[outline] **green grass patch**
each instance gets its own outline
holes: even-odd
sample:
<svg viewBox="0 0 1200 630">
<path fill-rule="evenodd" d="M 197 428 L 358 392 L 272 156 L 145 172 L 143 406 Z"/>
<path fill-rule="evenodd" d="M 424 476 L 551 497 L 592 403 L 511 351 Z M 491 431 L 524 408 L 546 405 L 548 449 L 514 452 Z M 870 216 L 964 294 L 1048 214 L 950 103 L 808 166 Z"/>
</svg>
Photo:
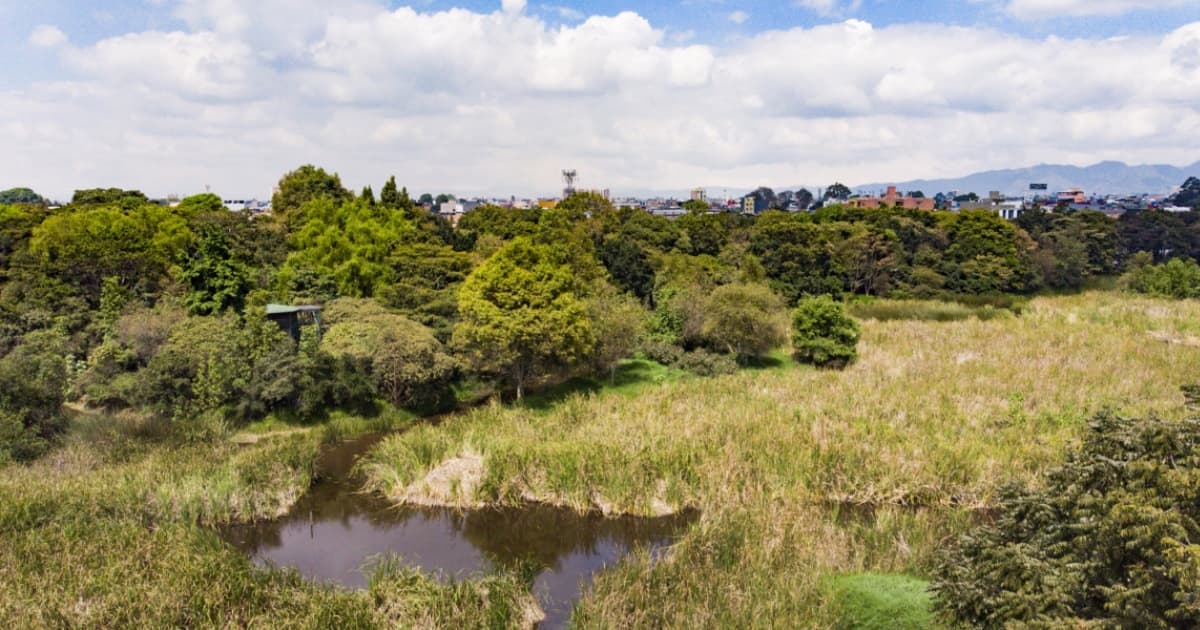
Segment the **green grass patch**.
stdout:
<svg viewBox="0 0 1200 630">
<path fill-rule="evenodd" d="M 922 630 L 932 627 L 931 596 L 928 590 L 928 582 L 907 575 L 867 574 L 834 576 L 830 581 L 839 615 L 838 628 L 861 630 Z"/>
<path fill-rule="evenodd" d="M 658 363 L 648 359 L 632 359 L 621 362 L 609 379 L 601 376 L 577 377 L 526 396 L 521 405 L 527 408 L 542 411 L 549 410 L 576 395 L 596 394 L 602 392 L 612 392 L 631 397 L 638 395 L 648 387 L 676 381 L 690 376 L 687 372 Z"/>
</svg>

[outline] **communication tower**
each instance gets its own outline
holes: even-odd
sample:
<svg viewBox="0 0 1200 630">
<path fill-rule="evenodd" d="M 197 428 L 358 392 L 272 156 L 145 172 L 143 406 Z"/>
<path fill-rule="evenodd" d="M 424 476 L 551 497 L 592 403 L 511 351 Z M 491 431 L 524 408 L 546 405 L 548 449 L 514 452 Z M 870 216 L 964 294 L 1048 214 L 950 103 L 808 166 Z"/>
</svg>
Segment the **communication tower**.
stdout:
<svg viewBox="0 0 1200 630">
<path fill-rule="evenodd" d="M 563 197 L 564 199 L 571 196 L 576 192 L 575 181 L 578 175 L 575 169 L 562 170 L 562 175 L 565 186 L 563 192 Z"/>
</svg>

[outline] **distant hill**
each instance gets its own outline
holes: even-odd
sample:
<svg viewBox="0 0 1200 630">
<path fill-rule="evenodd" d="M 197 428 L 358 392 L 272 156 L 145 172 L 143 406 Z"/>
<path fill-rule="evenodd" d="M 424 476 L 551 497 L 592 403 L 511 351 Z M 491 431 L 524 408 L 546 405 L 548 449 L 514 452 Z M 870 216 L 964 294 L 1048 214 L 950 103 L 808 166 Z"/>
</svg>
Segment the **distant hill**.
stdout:
<svg viewBox="0 0 1200 630">
<path fill-rule="evenodd" d="M 1089 193 L 1106 194 L 1135 194 L 1139 193 L 1166 194 L 1178 187 L 1190 176 L 1200 176 L 1200 162 L 1184 167 L 1168 165 L 1130 165 L 1114 161 L 1108 161 L 1085 167 L 1045 164 L 1026 168 L 989 171 L 977 173 L 958 178 L 875 183 L 852 187 L 856 192 L 873 193 L 892 185 L 903 191 L 921 190 L 928 195 L 954 190 L 985 195 L 990 191 L 999 191 L 1006 194 L 1019 195 L 1028 192 L 1030 183 L 1046 183 L 1050 192 L 1076 187 Z"/>
</svg>

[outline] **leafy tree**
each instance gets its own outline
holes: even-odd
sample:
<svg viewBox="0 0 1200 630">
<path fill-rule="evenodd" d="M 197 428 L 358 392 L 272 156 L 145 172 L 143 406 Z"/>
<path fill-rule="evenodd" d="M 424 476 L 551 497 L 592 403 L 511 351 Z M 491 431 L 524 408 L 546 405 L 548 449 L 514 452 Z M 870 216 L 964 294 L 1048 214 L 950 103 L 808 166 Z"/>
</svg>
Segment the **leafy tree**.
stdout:
<svg viewBox="0 0 1200 630">
<path fill-rule="evenodd" d="M 359 197 L 364 201 L 370 206 L 375 206 L 377 202 L 371 186 L 364 186 Z"/>
<path fill-rule="evenodd" d="M 280 274 L 279 282 L 286 286 L 305 271 L 332 278 L 341 296 L 368 297 L 394 280 L 394 270 L 389 261 L 394 250 L 416 233 L 412 224 L 400 214 L 379 206 L 372 206 L 362 199 L 339 203 L 327 198 L 320 198 L 304 204 L 299 211 L 308 217 L 301 229 L 293 233 L 291 240 L 294 248 Z"/>
<path fill-rule="evenodd" d="M 424 193 L 418 198 L 418 203 L 424 205 L 432 204 L 435 201 L 432 195 L 428 193 Z"/>
<path fill-rule="evenodd" d="M 521 209 L 515 208 L 507 208 L 491 205 L 483 205 L 467 213 L 459 220 L 456 237 L 461 245 L 458 249 L 471 249 L 478 238 L 484 235 L 494 235 L 505 240 L 510 240 L 518 236 L 535 234 L 542 211 L 540 208 Z"/>
<path fill-rule="evenodd" d="M 632 241 L 620 238 L 610 238 L 604 242 L 599 251 L 600 259 L 612 279 L 619 287 L 645 301 L 652 295 L 654 287 L 654 271 L 642 249 Z"/>
<path fill-rule="evenodd" d="M 991 211 L 976 210 L 938 216 L 944 223 L 949 244 L 945 252 L 945 259 L 954 264 L 947 275 L 952 289 L 965 293 L 1024 292 L 1037 288 L 1038 280 L 1031 255 L 1036 246 L 1026 233 Z"/>
<path fill-rule="evenodd" d="M 853 362 L 857 356 L 856 348 L 861 333 L 858 323 L 846 314 L 843 305 L 826 295 L 802 299 L 793 312 L 792 323 L 792 341 L 795 358 L 799 361 L 820 366 L 841 367 Z"/>
<path fill-rule="evenodd" d="M 195 252 L 182 268 L 178 279 L 191 289 L 184 300 L 190 312 L 199 315 L 217 314 L 229 309 L 241 311 L 249 285 L 247 271 L 243 265 L 234 259 L 226 238 L 222 233 L 210 230 L 202 234 Z"/>
<path fill-rule="evenodd" d="M 610 201 L 598 193 L 590 192 L 576 192 L 560 202 L 555 209 L 565 213 L 574 220 L 582 220 L 587 217 L 596 216 L 602 213 L 614 211 L 614 209 Z"/>
<path fill-rule="evenodd" d="M 71 206 L 77 207 L 86 206 L 114 206 L 129 210 L 149 203 L 148 197 L 140 191 L 134 190 L 125 190 L 117 188 L 109 188 L 107 189 L 94 189 L 76 190 L 72 199 Z"/>
<path fill-rule="evenodd" d="M 443 397 L 456 370 L 456 364 L 429 329 L 398 314 L 388 312 L 369 300 L 360 300 L 353 317 L 339 320 L 335 316 L 321 342 L 322 350 L 336 356 L 347 356 L 367 363 L 378 390 L 395 406 L 432 403 Z M 331 312 L 336 312 L 336 302 L 331 307 Z"/>
<path fill-rule="evenodd" d="M 152 290 L 163 277 L 170 266 L 192 241 L 193 235 L 184 219 L 169 209 L 153 205 L 143 205 L 128 211 L 113 206 L 100 206 L 51 216 L 34 229 L 29 250 L 44 272 L 79 288 L 92 304 L 98 303 L 102 278 L 117 277 L 123 286 Z"/>
<path fill-rule="evenodd" d="M 459 291 L 459 306 L 461 321 L 454 331 L 454 342 L 477 370 L 503 374 L 521 399 L 529 380 L 552 366 L 569 366 L 583 360 L 594 344 L 594 335 L 583 304 L 576 295 L 576 279 L 569 266 L 559 261 L 562 256 L 547 245 L 537 245 L 527 237 L 518 237 L 500 249 L 469 275 Z"/>
<path fill-rule="evenodd" d="M 725 245 L 729 236 L 728 230 L 724 224 L 720 216 L 701 212 L 692 212 L 679 218 L 676 223 L 681 233 L 680 241 L 676 244 L 686 253 L 694 255 L 717 255 Z M 686 249 L 681 245 L 686 240 Z"/>
<path fill-rule="evenodd" d="M 447 339 L 451 331 L 452 323 L 457 317 L 456 293 L 458 288 L 473 268 L 472 256 L 442 244 L 418 243 L 405 243 L 396 248 L 388 258 L 388 264 L 392 266 L 394 281 L 378 289 L 376 297 L 382 303 L 401 312 L 419 322 L 434 329 L 440 339 Z"/>
<path fill-rule="evenodd" d="M 645 309 L 633 298 L 618 291 L 610 285 L 603 283 L 586 301 L 586 307 L 595 339 L 595 345 L 590 353 L 592 365 L 597 369 L 608 373 L 610 380 L 615 379 L 615 371 L 621 361 L 632 355 L 644 333 L 647 315 Z"/>
<path fill-rule="evenodd" d="M 51 331 L 38 331 L 26 335 L 20 344 L 0 359 L 0 464 L 10 461 L 24 461 L 37 457 L 46 451 L 53 440 L 67 425 L 60 409 L 65 397 L 69 375 L 67 340 L 59 333 Z"/>
<path fill-rule="evenodd" d="M 7 190 L 0 191 L 0 205 L 23 204 L 44 205 L 48 202 L 45 199 L 29 188 L 15 188 Z"/>
<path fill-rule="evenodd" d="M 175 211 L 183 216 L 188 217 L 201 214 L 223 212 L 228 212 L 223 202 L 219 196 L 211 193 L 205 193 L 187 197 L 181 200 Z"/>
<path fill-rule="evenodd" d="M 1171 202 L 1178 206 L 1189 207 L 1195 209 L 1200 209 L 1200 178 L 1194 177 L 1188 177 L 1182 185 L 1180 190 L 1171 197 Z M 0 193 L 0 204 L 4 202 Z"/>
<path fill-rule="evenodd" d="M 1104 411 L 1091 422 L 1081 444 L 1034 489 L 1015 484 L 1002 493 L 992 519 L 962 537 L 940 557 L 935 573 L 935 608 L 947 622 L 990 628 L 1028 627 L 1191 628 L 1200 625 L 1200 533 L 1200 420 L 1126 419 Z"/>
<path fill-rule="evenodd" d="M 840 200 L 838 201 L 849 199 L 852 193 L 849 187 L 839 182 L 837 182 L 826 189 L 823 198 L 825 200 Z"/>
<path fill-rule="evenodd" d="M 1118 219 L 1118 226 L 1123 249 L 1130 253 L 1145 251 L 1150 253 L 1156 263 L 1177 257 L 1195 257 L 1200 251 L 1200 235 L 1189 225 L 1197 225 L 1200 214 L 1196 212 L 1174 213 L 1157 210 L 1148 210 L 1136 212 L 1127 212 Z"/>
<path fill-rule="evenodd" d="M 840 229 L 836 224 L 816 223 L 810 215 L 770 212 L 759 217 L 750 232 L 750 252 L 759 258 L 772 285 L 791 304 L 804 295 L 827 294 L 840 294 L 847 289 L 845 275 L 835 247 Z"/>
<path fill-rule="evenodd" d="M 276 190 L 272 197 L 272 212 L 283 219 L 292 230 L 301 226 L 307 218 L 302 207 L 311 202 L 325 198 L 336 204 L 351 199 L 353 195 L 342 186 L 340 178 L 337 174 L 329 174 L 324 169 L 309 165 L 305 165 L 284 175 L 277 185 Z"/>
<path fill-rule="evenodd" d="M 740 283 L 723 285 L 715 289 L 704 305 L 704 319 L 702 334 L 709 347 L 731 354 L 743 361 L 762 357 L 785 342 L 787 329 L 786 316 L 783 301 L 766 286 Z"/>
</svg>

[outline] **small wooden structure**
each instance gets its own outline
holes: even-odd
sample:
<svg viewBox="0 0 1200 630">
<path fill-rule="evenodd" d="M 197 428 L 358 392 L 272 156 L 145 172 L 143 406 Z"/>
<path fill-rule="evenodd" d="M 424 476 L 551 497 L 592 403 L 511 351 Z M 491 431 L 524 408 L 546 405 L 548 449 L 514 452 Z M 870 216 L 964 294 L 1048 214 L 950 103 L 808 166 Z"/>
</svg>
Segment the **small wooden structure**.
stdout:
<svg viewBox="0 0 1200 630">
<path fill-rule="evenodd" d="M 284 332 L 288 334 L 298 343 L 300 340 L 302 327 L 311 325 L 316 326 L 318 337 L 321 333 L 321 319 L 322 307 L 315 305 L 302 305 L 294 306 L 275 304 L 267 304 L 266 313 L 267 318 L 275 322 Z"/>
</svg>

